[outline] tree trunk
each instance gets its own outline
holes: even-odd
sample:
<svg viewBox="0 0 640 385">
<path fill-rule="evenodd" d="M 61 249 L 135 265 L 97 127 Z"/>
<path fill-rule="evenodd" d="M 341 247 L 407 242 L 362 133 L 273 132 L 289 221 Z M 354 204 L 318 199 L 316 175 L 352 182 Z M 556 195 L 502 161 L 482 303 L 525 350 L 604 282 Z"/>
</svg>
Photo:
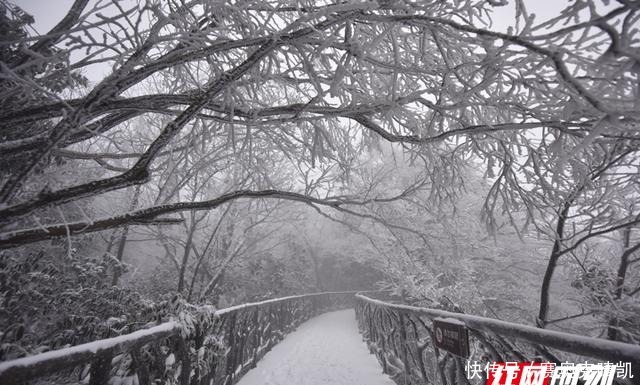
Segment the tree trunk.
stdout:
<svg viewBox="0 0 640 385">
<path fill-rule="evenodd" d="M 549 290 L 550 292 L 551 281 L 561 254 L 563 233 L 565 224 L 570 206 L 569 201 L 563 204 L 561 211 L 558 213 L 558 219 L 556 227 L 556 232 L 554 244 L 543 279 L 541 290 L 539 313 L 537 321 L 539 327 L 543 328 L 545 327 L 548 314 L 550 295 Z"/>
<path fill-rule="evenodd" d="M 188 229 L 187 239 L 180 268 L 179 274 L 179 278 L 177 290 L 178 293 L 182 293 L 184 286 L 186 270 L 192 246 L 193 238 L 196 228 L 195 212 L 191 210 L 191 220 L 190 225 Z"/>
<path fill-rule="evenodd" d="M 120 264 L 123 260 L 124 252 L 128 236 L 129 226 L 124 226 L 119 242 L 116 257 Z M 141 186 L 139 185 L 135 188 L 131 203 L 129 207 L 129 211 L 133 211 L 137 206 L 141 190 Z M 119 278 L 122 274 L 122 270 L 120 266 L 119 266 L 114 269 L 112 284 L 114 286 L 118 285 Z"/>
<path fill-rule="evenodd" d="M 205 288 L 202 292 L 199 297 L 199 302 L 203 302 L 205 298 L 211 294 L 218 284 L 224 275 L 226 269 L 223 265 L 220 269 L 212 278 L 207 284 Z"/>
<path fill-rule="evenodd" d="M 640 243 L 631 248 L 630 249 L 631 227 L 623 229 L 623 251 L 621 256 L 617 275 L 616 284 L 614 295 L 614 300 L 620 300 L 622 297 L 624 284 L 629 264 L 629 257 L 640 247 Z M 607 333 L 607 339 L 611 340 L 615 340 L 619 339 L 618 327 L 619 325 L 619 319 L 614 315 L 612 315 L 609 321 Z"/>
<path fill-rule="evenodd" d="M 325 287 L 320 271 L 320 264 L 319 259 L 314 249 L 309 245 L 308 240 L 307 242 L 308 250 L 308 254 L 313 266 L 314 273 L 316 281 L 316 285 L 317 291 L 321 292 L 325 291 Z"/>
<path fill-rule="evenodd" d="M 116 257 L 119 262 L 122 262 L 127 239 L 128 236 L 129 226 L 125 226 L 122 231 L 118 246 Z M 121 266 L 116 266 L 113 273 L 112 284 L 114 286 L 118 285 L 119 277 L 121 276 L 122 272 Z"/>
</svg>

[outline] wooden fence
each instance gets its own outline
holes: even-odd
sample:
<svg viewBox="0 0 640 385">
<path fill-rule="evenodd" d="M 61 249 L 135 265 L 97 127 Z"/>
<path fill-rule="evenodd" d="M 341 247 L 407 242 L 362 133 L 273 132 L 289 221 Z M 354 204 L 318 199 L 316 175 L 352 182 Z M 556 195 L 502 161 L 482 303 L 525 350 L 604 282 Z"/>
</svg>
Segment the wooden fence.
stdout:
<svg viewBox="0 0 640 385">
<path fill-rule="evenodd" d="M 208 313 L 204 311 L 198 316 L 184 316 L 176 322 L 169 322 L 129 334 L 0 363 L 0 385 L 41 384 L 54 384 L 125 385 L 169 384 L 184 385 L 233 385 L 276 344 L 300 324 L 313 316 L 327 311 L 353 307 L 356 292 L 329 292 L 294 296 L 241 305 Z"/>
<path fill-rule="evenodd" d="M 493 362 L 551 362 L 557 364 L 565 362 L 579 363 L 590 362 L 630 363 L 635 376 L 633 380 L 616 379 L 613 383 L 626 384 L 637 384 L 640 379 L 640 346 L 542 329 L 493 319 L 432 309 L 395 304 L 371 298 L 358 293 L 355 307 L 359 329 L 370 349 L 377 357 L 384 371 L 399 385 L 427 384 L 460 385 L 486 384 L 485 366 Z M 465 359 L 436 347 L 433 341 L 433 319 L 438 319 L 464 325 L 469 335 L 469 358 Z"/>
<path fill-rule="evenodd" d="M 399 385 L 428 384 L 457 385 L 485 384 L 484 369 L 477 378 L 470 378 L 465 368 L 470 362 L 481 366 L 493 362 L 525 361 L 562 362 L 606 362 L 630 362 L 636 384 L 640 376 L 640 346 L 563 333 L 471 315 L 389 303 L 352 292 L 331 292 L 294 296 L 241 305 L 221 310 L 189 314 L 173 321 L 125 335 L 0 363 L 0 385 L 40 384 L 139 385 L 155 384 L 198 385 L 233 385 L 276 344 L 303 322 L 316 315 L 327 311 L 355 307 L 360 332 L 386 373 Z M 467 361 L 433 345 L 433 320 L 438 318 L 463 323 L 468 330 L 470 355 Z M 633 380 L 615 380 L 621 384 L 633 384 Z"/>
</svg>

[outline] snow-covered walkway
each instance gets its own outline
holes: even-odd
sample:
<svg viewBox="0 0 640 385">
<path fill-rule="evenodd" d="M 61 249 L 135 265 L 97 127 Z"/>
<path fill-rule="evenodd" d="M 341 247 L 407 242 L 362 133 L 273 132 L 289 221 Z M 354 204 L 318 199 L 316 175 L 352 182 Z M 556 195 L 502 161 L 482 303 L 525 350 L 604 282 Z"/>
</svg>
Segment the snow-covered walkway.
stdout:
<svg viewBox="0 0 640 385">
<path fill-rule="evenodd" d="M 343 385 L 396 385 L 393 381 L 383 373 L 374 355 L 370 354 L 357 329 L 354 311 L 352 309 L 323 314 L 308 321 L 286 337 L 259 361 L 256 368 L 250 371 L 239 381 L 237 385 L 318 385 L 322 384 Z"/>
</svg>

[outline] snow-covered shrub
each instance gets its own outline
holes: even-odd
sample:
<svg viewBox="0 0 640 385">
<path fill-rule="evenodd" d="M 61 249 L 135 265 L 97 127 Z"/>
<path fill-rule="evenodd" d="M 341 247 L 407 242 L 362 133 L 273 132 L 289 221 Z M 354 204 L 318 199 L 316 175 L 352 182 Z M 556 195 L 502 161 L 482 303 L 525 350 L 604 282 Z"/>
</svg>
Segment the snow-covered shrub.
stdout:
<svg viewBox="0 0 640 385">
<path fill-rule="evenodd" d="M 150 322 L 168 319 L 167 306 L 153 304 L 144 300 L 134 291 L 111 285 L 111 257 L 81 258 L 77 255 L 61 257 L 41 251 L 20 256 L 9 252 L 0 253 L 0 350 L 0 361 L 40 352 L 126 333 L 144 327 Z"/>
</svg>

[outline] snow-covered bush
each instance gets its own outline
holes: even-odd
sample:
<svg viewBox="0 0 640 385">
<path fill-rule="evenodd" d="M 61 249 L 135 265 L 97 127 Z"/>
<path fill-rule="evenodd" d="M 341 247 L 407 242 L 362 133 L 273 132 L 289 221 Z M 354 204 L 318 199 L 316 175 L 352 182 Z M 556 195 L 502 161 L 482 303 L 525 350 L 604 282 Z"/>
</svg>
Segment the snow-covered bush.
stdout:
<svg viewBox="0 0 640 385">
<path fill-rule="evenodd" d="M 78 255 L 61 256 L 41 251 L 20 256 L 9 252 L 0 253 L 0 350 L 0 361 L 126 333 L 144 327 L 150 322 L 168 319 L 167 307 L 155 306 L 131 290 L 111 285 L 112 260 L 108 257 L 84 258 Z"/>
</svg>

